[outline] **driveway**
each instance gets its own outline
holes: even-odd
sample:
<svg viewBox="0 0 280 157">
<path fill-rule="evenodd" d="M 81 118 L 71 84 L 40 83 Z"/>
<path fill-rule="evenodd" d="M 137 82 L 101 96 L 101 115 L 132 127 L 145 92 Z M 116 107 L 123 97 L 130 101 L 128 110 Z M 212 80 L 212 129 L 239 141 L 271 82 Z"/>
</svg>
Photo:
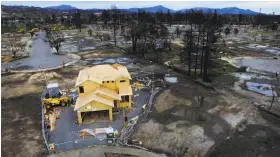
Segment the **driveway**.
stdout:
<svg viewBox="0 0 280 157">
<path fill-rule="evenodd" d="M 94 145 L 102 145 L 107 144 L 107 139 L 100 140 L 100 138 L 88 137 L 84 139 L 80 136 L 79 131 L 85 128 L 94 129 L 92 128 L 97 128 L 112 127 L 120 133 L 123 125 L 122 122 L 122 113 L 120 112 L 113 113 L 113 122 L 98 122 L 87 124 L 83 124 L 80 126 L 75 123 L 77 119 L 77 114 L 72 107 L 61 107 L 60 119 L 56 120 L 56 128 L 52 133 L 48 133 L 50 138 L 49 143 L 55 143 L 55 151 L 62 151 L 81 148 Z M 142 110 L 142 106 L 147 103 L 150 93 L 151 92 L 145 91 L 137 91 L 133 90 L 134 95 L 138 95 L 140 96 L 133 97 L 132 100 L 135 104 L 133 106 L 133 110 L 125 112 L 129 120 L 134 117 L 140 114 Z"/>
</svg>

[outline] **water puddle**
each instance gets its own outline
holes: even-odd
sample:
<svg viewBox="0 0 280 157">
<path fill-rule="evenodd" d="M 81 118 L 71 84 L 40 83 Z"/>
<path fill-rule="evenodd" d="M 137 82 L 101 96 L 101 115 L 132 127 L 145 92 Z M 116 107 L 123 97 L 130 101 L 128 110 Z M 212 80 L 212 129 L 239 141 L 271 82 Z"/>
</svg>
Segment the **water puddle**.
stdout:
<svg viewBox="0 0 280 157">
<path fill-rule="evenodd" d="M 164 76 L 164 80 L 169 83 L 177 83 L 178 81 L 178 77 L 172 76 L 169 75 L 171 74 L 167 74 Z"/>
<path fill-rule="evenodd" d="M 232 75 L 236 77 L 237 78 L 242 79 L 240 80 L 244 80 L 259 79 L 266 79 L 271 80 L 271 78 L 267 76 L 260 75 L 248 73 L 233 73 Z"/>
<path fill-rule="evenodd" d="M 274 91 L 272 89 L 273 86 L 269 84 L 265 84 L 250 82 L 246 82 L 246 87 L 247 85 L 248 90 L 261 94 L 267 96 L 277 96 L 277 93 Z"/>
<path fill-rule="evenodd" d="M 92 50 L 96 49 L 96 47 L 90 46 L 88 47 L 84 47 L 81 49 L 82 51 L 87 50 Z"/>
<path fill-rule="evenodd" d="M 114 63 L 123 64 L 127 64 L 132 62 L 132 59 L 125 57 L 120 57 L 116 58 L 110 58 L 101 60 L 100 58 L 96 59 L 87 59 L 88 61 L 92 60 L 92 64 L 94 65 L 105 64 L 116 64 Z"/>
</svg>

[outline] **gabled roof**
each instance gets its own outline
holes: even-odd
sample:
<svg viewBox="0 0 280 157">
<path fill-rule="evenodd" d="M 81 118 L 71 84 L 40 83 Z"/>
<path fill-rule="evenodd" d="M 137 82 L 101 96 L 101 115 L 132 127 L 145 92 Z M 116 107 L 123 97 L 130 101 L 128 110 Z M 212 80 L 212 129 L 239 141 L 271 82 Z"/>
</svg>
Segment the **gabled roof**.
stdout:
<svg viewBox="0 0 280 157">
<path fill-rule="evenodd" d="M 88 68 L 84 69 L 80 71 L 78 77 L 76 81 L 76 85 L 74 86 L 78 86 L 82 83 L 88 80 L 93 81 L 97 83 L 102 84 L 102 81 L 113 81 L 121 77 L 125 77 L 129 79 L 131 79 L 131 77 L 126 67 L 119 64 L 114 64 L 112 65 L 107 64 L 103 65 L 98 65 Z"/>
<path fill-rule="evenodd" d="M 113 90 L 109 89 L 105 87 L 100 87 L 95 90 L 95 94 L 99 94 L 98 93 L 105 95 L 114 99 L 121 100 L 121 98 L 119 94 Z"/>
<path fill-rule="evenodd" d="M 98 101 L 96 102 L 102 103 L 109 106 L 114 107 L 114 103 L 113 100 L 107 99 L 97 95 L 95 95 L 95 91 L 92 92 L 86 95 L 78 97 L 76 101 L 75 107 L 74 110 L 75 111 L 79 109 L 84 106 L 93 101 Z"/>
<path fill-rule="evenodd" d="M 120 85 L 119 88 L 119 94 L 120 96 L 127 95 L 133 95 L 133 94 L 132 90 L 131 85 Z"/>
</svg>

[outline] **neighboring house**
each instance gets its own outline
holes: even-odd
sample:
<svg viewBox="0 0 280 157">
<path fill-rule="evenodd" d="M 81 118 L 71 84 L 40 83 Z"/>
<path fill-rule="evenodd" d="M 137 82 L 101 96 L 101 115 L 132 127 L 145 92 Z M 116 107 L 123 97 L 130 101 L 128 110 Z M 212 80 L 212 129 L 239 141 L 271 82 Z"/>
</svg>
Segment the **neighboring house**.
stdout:
<svg viewBox="0 0 280 157">
<path fill-rule="evenodd" d="M 75 106 L 74 111 L 77 111 L 78 121 L 80 125 L 83 121 L 83 116 L 89 112 L 93 113 L 100 111 L 105 111 L 108 116 L 108 120 L 111 121 L 113 120 L 112 113 L 112 108 L 125 108 L 123 107 L 131 108 L 132 90 L 130 83 L 131 77 L 126 67 L 119 64 L 115 64 L 111 65 L 108 64 L 104 65 L 97 65 L 80 71 L 75 86 L 79 88 L 79 96 L 77 99 Z"/>
</svg>

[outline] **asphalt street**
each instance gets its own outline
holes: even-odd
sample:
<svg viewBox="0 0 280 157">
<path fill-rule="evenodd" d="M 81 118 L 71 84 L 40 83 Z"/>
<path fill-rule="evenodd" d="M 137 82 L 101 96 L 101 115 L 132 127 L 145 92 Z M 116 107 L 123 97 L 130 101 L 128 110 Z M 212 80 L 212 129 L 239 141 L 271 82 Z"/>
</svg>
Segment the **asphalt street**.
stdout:
<svg viewBox="0 0 280 157">
<path fill-rule="evenodd" d="M 38 34 L 36 38 L 34 39 L 33 40 L 32 44 L 32 48 L 30 57 L 22 59 L 17 60 L 9 63 L 7 68 L 11 68 L 12 66 L 12 70 L 33 70 L 47 68 L 52 68 L 57 66 L 61 66 L 63 63 L 65 64 L 71 61 L 73 61 L 73 59 L 68 56 L 64 55 L 60 55 L 52 54 L 50 48 L 49 44 L 43 40 L 45 37 L 45 32 L 40 32 L 36 33 Z"/>
</svg>

